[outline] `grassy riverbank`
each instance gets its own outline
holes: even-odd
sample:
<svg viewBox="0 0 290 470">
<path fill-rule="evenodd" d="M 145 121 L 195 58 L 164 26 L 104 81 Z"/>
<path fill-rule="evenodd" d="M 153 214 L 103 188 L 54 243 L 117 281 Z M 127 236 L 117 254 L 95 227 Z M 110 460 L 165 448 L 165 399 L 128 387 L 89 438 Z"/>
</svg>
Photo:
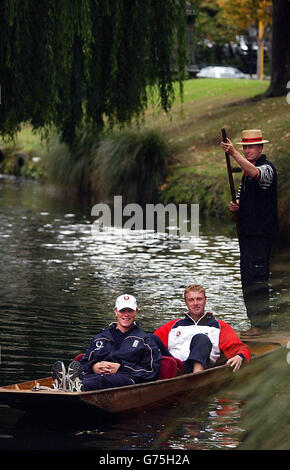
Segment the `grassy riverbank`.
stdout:
<svg viewBox="0 0 290 470">
<path fill-rule="evenodd" d="M 229 138 L 234 142 L 240 139 L 242 129 L 253 128 L 262 128 L 264 137 L 271 142 L 265 146 L 265 154 L 276 164 L 279 175 L 279 207 L 281 226 L 283 235 L 290 233 L 289 207 L 290 193 L 287 182 L 290 169 L 290 105 L 286 102 L 286 97 L 257 100 L 252 99 L 266 90 L 269 82 L 250 80 L 231 80 L 199 79 L 186 81 L 184 85 L 184 99 L 182 104 L 177 98 L 169 116 L 162 113 L 152 106 L 147 111 L 142 129 L 143 134 L 153 131 L 162 136 L 170 152 L 169 165 L 159 186 L 159 200 L 164 203 L 199 203 L 201 214 L 218 217 L 228 216 L 227 207 L 230 195 L 224 153 L 220 150 L 221 128 L 225 127 Z M 93 150 L 88 153 L 86 145 L 80 145 L 76 155 L 71 159 L 67 148 L 59 143 L 57 137 L 52 135 L 49 148 L 45 143 L 41 144 L 40 135 L 32 133 L 29 126 L 25 126 L 14 144 L 0 146 L 8 156 L 2 164 L 2 170 L 10 173 L 15 171 L 38 178 L 43 178 L 45 182 L 49 177 L 57 182 L 81 189 L 89 186 L 92 193 L 101 197 L 98 181 L 98 172 L 94 171 L 94 153 L 98 144 L 92 146 Z M 234 176 L 236 188 L 239 183 L 242 174 L 237 172 Z M 113 145 L 111 140 L 110 146 L 118 149 L 119 141 L 114 138 Z M 20 160 L 24 164 L 19 168 L 19 154 Z M 148 147 L 147 140 L 144 145 Z"/>
<path fill-rule="evenodd" d="M 159 117 L 154 124 L 162 129 L 175 145 L 175 156 L 178 160 L 163 186 L 160 196 L 162 202 L 189 203 L 200 203 L 201 214 L 221 217 L 227 214 L 227 205 L 230 199 L 230 193 L 224 153 L 220 150 L 221 128 L 225 127 L 229 138 L 234 142 L 240 141 L 242 129 L 259 128 L 263 130 L 264 138 L 271 141 L 263 147 L 267 157 L 277 166 L 279 181 L 279 208 L 281 231 L 282 237 L 289 238 L 290 228 L 289 206 L 290 198 L 290 193 L 288 181 L 290 176 L 290 107 L 285 97 L 256 100 L 252 98 L 261 93 L 269 86 L 267 82 L 235 80 L 222 80 L 206 79 L 197 81 L 196 93 L 203 91 L 198 98 L 185 89 L 185 102 L 182 107 L 182 116 L 178 115 L 181 108 L 176 105 L 173 111 L 173 118 L 170 120 L 164 116 Z M 233 177 L 237 188 L 241 178 L 241 172 L 234 172 Z M 234 168 L 238 166 L 232 161 Z"/>
</svg>

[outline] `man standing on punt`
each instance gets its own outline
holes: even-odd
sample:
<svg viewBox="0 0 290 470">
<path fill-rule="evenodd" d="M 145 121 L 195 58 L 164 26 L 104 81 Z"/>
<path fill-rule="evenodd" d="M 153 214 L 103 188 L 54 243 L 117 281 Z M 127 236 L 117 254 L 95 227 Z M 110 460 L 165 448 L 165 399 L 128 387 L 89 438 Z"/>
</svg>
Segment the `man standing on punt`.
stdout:
<svg viewBox="0 0 290 470">
<path fill-rule="evenodd" d="M 217 320 L 211 312 L 205 312 L 206 299 L 205 290 L 201 285 L 194 284 L 187 287 L 184 292 L 184 299 L 188 310 L 185 314 L 184 318 L 176 319 L 169 322 L 157 329 L 154 334 L 160 338 L 169 351 L 172 356 L 183 361 L 184 369 L 184 373 L 199 372 L 203 370 L 207 367 L 214 366 L 223 352 L 227 360 L 227 365 L 233 368 L 234 372 L 239 370 L 244 360 L 250 362 L 251 355 L 247 345 L 241 342 L 239 338 L 231 326 L 222 320 Z"/>
<path fill-rule="evenodd" d="M 238 211 L 238 220 L 240 243 L 240 259 L 241 279 L 244 299 L 248 317 L 251 323 L 251 328 L 241 334 L 247 336 L 256 336 L 262 334 L 270 328 L 271 324 L 269 318 L 269 261 L 273 240 L 278 237 L 277 192 L 277 175 L 274 165 L 268 161 L 263 153 L 263 144 L 269 141 L 263 139 L 261 130 L 243 130 L 241 141 L 237 143 L 243 146 L 243 151 L 245 158 L 235 149 L 231 141 L 227 138 L 227 143 L 221 142 L 221 146 L 225 152 L 232 156 L 244 172 L 238 192 L 236 203 L 230 202 L 229 207 L 230 211 Z"/>
</svg>

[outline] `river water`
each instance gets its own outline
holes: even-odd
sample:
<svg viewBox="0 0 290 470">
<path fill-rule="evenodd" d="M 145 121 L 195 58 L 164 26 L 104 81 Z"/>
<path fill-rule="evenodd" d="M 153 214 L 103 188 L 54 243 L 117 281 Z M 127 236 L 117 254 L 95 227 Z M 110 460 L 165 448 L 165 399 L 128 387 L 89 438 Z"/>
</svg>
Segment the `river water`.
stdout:
<svg viewBox="0 0 290 470">
<path fill-rule="evenodd" d="M 127 292 L 136 296 L 139 304 L 139 321 L 145 330 L 152 331 L 163 323 L 181 315 L 184 310 L 183 288 L 190 283 L 201 283 L 206 287 L 208 300 L 207 308 L 239 330 L 249 327 L 242 298 L 239 271 L 239 251 L 232 220 L 222 224 L 216 222 L 200 222 L 200 235 L 191 243 L 176 236 L 121 229 L 117 230 L 105 229 L 101 232 L 92 231 L 94 219 L 91 215 L 92 203 L 76 202 L 73 197 L 57 194 L 53 188 L 43 187 L 37 183 L 1 177 L 0 182 L 1 225 L 0 230 L 1 263 L 0 276 L 1 293 L 0 302 L 0 341 L 1 349 L 0 386 L 50 375 L 51 365 L 60 358 L 68 362 L 78 353 L 85 350 L 92 336 L 114 318 L 113 311 L 115 296 Z M 248 428 L 242 418 L 245 400 L 230 390 L 223 390 L 217 394 L 181 405 L 173 403 L 172 407 L 134 415 L 127 419 L 107 419 L 97 423 L 81 423 L 77 427 L 61 423 L 56 424 L 31 422 L 7 406 L 0 407 L 0 449 L 75 449 L 90 450 L 174 449 L 193 450 L 238 449 Z M 278 246 L 273 254 L 271 301 L 273 328 L 290 331 L 289 312 L 290 251 L 288 247 Z"/>
</svg>

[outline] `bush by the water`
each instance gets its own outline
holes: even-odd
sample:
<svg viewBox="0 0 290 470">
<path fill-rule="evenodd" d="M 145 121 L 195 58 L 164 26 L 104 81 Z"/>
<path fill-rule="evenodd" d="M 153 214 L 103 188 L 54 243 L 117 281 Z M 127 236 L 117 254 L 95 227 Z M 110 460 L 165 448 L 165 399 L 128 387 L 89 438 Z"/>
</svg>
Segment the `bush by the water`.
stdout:
<svg viewBox="0 0 290 470">
<path fill-rule="evenodd" d="M 129 131 L 121 133 L 113 133 L 101 140 L 92 161 L 93 172 L 91 182 L 93 187 L 102 199 L 112 199 L 114 195 L 122 195 L 125 203 L 135 202 L 142 205 L 148 203 L 157 203 L 159 198 L 159 188 L 164 181 L 168 173 L 170 163 L 172 163 L 172 152 L 169 145 L 161 134 L 156 131 L 147 130 L 149 131 Z"/>
<path fill-rule="evenodd" d="M 76 140 L 74 146 L 71 150 L 64 144 L 51 149 L 47 169 L 50 181 L 76 192 L 90 194 L 100 200 L 112 200 L 115 195 L 122 195 L 124 203 L 132 202 L 142 204 L 158 202 L 160 185 L 164 182 L 172 162 L 172 150 L 166 140 L 160 132 L 151 130 L 139 131 L 131 131 L 113 132 L 100 136 L 94 136 L 88 131 L 82 131 Z"/>
</svg>

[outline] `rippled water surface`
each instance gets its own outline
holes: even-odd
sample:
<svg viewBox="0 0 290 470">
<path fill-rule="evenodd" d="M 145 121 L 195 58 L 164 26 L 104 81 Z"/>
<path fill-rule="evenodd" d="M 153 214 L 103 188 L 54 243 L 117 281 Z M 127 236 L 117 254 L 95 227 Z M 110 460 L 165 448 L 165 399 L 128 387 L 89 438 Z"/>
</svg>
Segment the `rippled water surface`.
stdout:
<svg viewBox="0 0 290 470">
<path fill-rule="evenodd" d="M 94 219 L 90 214 L 91 204 L 77 204 L 72 198 L 56 195 L 51 188 L 43 188 L 37 184 L 0 180 L 0 199 L 1 215 L 0 238 L 1 256 L 0 283 L 1 287 L 0 310 L 1 359 L 0 386 L 49 375 L 52 362 L 60 358 L 67 361 L 86 348 L 91 337 L 101 328 L 113 319 L 114 300 L 117 295 L 127 292 L 136 295 L 140 309 L 139 320 L 143 328 L 149 332 L 184 312 L 183 288 L 190 283 L 201 283 L 206 287 L 208 300 L 207 308 L 239 330 L 249 327 L 242 298 L 239 271 L 239 250 L 231 220 L 227 226 L 200 222 L 200 236 L 191 242 L 177 237 L 140 231 L 105 229 L 101 232 L 92 231 Z M 50 432 L 50 441 L 45 433 L 8 424 L 10 409 L 2 409 L 5 423 L 0 436 L 1 448 L 22 446 L 24 433 L 26 446 L 61 448 L 71 447 L 115 449 L 148 448 L 153 443 L 161 448 L 209 449 L 237 447 L 242 430 L 239 426 L 239 417 L 242 405 L 233 397 L 222 395 L 200 404 L 192 404 L 189 410 L 160 410 L 154 414 L 146 414 L 136 423 L 136 417 L 74 431 L 63 429 L 60 440 L 57 432 Z M 275 252 L 273 257 L 271 305 L 274 325 L 288 327 L 290 260 L 290 249 L 284 247 Z"/>
</svg>

